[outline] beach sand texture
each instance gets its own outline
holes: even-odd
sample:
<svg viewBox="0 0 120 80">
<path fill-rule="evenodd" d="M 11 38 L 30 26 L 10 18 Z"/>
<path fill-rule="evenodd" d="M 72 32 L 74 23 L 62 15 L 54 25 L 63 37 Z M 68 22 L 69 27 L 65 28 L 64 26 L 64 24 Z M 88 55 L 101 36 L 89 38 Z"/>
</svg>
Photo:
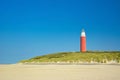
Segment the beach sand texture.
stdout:
<svg viewBox="0 0 120 80">
<path fill-rule="evenodd" d="M 120 65 L 23 65 L 16 64 L 12 65 L 0 65 L 0 80 L 120 80 Z"/>
</svg>

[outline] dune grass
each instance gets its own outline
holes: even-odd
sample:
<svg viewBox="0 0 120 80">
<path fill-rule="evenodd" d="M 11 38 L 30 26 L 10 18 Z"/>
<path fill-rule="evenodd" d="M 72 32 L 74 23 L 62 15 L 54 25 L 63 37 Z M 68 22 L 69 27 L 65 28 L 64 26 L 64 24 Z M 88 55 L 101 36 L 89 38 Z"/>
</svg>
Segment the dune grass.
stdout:
<svg viewBox="0 0 120 80">
<path fill-rule="evenodd" d="M 22 63 L 37 63 L 46 62 L 50 63 L 51 62 L 57 63 L 61 62 L 72 63 L 86 63 L 84 62 L 91 63 L 95 63 L 93 62 L 102 63 L 106 63 L 111 62 L 120 63 L 120 52 L 117 51 L 115 52 L 116 51 L 110 52 L 105 51 L 103 52 L 88 51 L 84 53 L 80 52 L 65 52 L 50 54 L 45 55 L 41 56 L 37 56 L 33 58 L 27 60 L 23 60 L 19 62 Z"/>
</svg>

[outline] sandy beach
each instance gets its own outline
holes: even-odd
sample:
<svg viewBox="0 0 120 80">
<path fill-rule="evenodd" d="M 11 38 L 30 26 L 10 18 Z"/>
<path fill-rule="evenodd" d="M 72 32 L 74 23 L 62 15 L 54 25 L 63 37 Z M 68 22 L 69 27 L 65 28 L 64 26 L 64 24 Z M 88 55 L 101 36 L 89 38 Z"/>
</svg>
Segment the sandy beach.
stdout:
<svg viewBox="0 0 120 80">
<path fill-rule="evenodd" d="M 0 65 L 0 80 L 120 80 L 120 65 L 25 65 L 15 64 L 11 64 L 9 65 Z"/>
</svg>

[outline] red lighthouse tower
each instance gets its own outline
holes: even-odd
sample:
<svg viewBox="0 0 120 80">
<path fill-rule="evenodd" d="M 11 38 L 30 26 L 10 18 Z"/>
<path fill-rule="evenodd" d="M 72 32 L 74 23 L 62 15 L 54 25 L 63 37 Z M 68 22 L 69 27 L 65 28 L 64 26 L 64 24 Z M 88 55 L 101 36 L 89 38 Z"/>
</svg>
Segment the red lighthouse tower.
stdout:
<svg viewBox="0 0 120 80">
<path fill-rule="evenodd" d="M 80 40 L 80 51 L 82 52 L 86 52 L 86 37 L 84 29 L 83 28 L 81 33 Z"/>
</svg>

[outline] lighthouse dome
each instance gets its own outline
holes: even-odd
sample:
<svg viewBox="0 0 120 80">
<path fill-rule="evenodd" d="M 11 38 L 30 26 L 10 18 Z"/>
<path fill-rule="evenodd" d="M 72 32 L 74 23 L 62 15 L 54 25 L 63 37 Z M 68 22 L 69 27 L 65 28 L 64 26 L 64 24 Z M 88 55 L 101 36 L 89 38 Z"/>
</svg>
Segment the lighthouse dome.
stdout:
<svg viewBox="0 0 120 80">
<path fill-rule="evenodd" d="M 84 37 L 86 36 L 85 33 L 84 29 L 82 29 L 81 36 Z"/>
</svg>

